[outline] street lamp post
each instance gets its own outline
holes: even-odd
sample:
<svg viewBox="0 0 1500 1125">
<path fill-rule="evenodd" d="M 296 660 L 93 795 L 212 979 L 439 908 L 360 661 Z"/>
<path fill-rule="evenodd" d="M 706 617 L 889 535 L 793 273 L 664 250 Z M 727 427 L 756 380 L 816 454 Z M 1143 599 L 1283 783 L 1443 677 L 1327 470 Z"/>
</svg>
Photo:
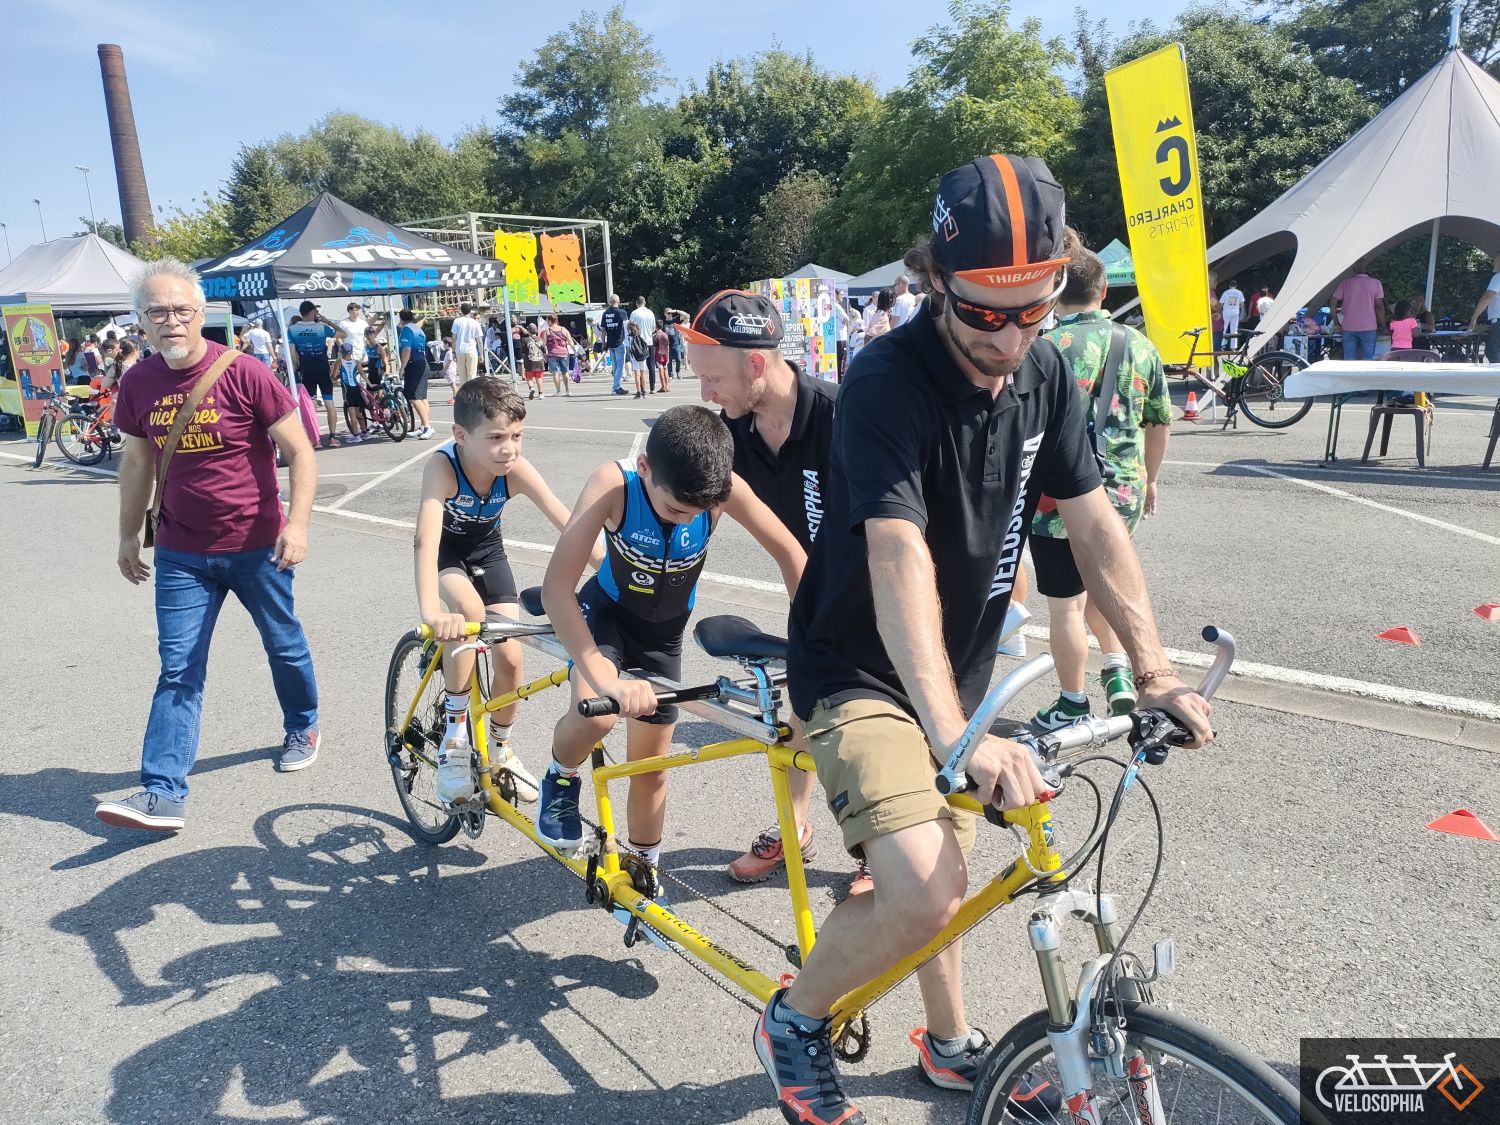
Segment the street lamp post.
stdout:
<svg viewBox="0 0 1500 1125">
<path fill-rule="evenodd" d="M 40 200 L 34 197 L 32 202 L 36 205 L 38 212 L 43 238 L 43 242 L 47 242 L 47 237 L 45 229 L 45 224 Z"/>
<path fill-rule="evenodd" d="M 7 265 L 13 260 L 8 235 L 8 226 L 4 222 L 0 222 L 0 233 L 4 234 L 7 256 Z"/>
<path fill-rule="evenodd" d="M 75 169 L 80 171 L 84 176 L 90 211 L 90 216 L 92 233 L 98 235 L 98 226 L 91 194 L 91 188 L 89 178 L 89 167 L 82 165 L 74 165 Z"/>
</svg>

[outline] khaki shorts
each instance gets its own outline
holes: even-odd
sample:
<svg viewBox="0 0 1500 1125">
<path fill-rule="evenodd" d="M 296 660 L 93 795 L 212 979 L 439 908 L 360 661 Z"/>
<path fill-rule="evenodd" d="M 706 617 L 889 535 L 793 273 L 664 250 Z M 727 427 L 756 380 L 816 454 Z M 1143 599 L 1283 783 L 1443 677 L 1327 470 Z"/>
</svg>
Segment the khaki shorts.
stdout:
<svg viewBox="0 0 1500 1125">
<path fill-rule="evenodd" d="M 962 850 L 967 854 L 975 839 L 976 826 L 972 814 L 949 807 L 933 783 L 939 768 L 931 756 L 928 741 L 916 721 L 892 703 L 873 699 L 853 699 L 831 708 L 816 706 L 806 725 L 808 743 L 829 807 L 842 831 L 846 849 L 857 858 L 868 840 L 941 818 L 950 819 Z"/>
<path fill-rule="evenodd" d="M 462 385 L 477 375 L 478 354 L 457 353 L 455 356 L 458 382 Z"/>
</svg>

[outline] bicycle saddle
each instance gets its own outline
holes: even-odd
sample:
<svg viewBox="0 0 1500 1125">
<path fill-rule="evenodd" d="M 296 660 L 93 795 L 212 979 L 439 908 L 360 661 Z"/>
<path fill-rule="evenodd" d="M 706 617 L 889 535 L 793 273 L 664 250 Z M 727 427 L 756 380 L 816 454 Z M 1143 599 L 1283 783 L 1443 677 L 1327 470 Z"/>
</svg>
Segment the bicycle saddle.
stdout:
<svg viewBox="0 0 1500 1125">
<path fill-rule="evenodd" d="M 519 593 L 519 603 L 528 615 L 541 617 L 546 615 L 542 600 L 542 590 L 540 586 L 526 588 Z"/>
<path fill-rule="evenodd" d="M 702 619 L 694 629 L 695 640 L 708 655 L 720 658 L 751 660 L 785 660 L 787 655 L 787 642 L 785 638 L 764 633 L 751 622 L 739 616 L 715 616 Z"/>
</svg>

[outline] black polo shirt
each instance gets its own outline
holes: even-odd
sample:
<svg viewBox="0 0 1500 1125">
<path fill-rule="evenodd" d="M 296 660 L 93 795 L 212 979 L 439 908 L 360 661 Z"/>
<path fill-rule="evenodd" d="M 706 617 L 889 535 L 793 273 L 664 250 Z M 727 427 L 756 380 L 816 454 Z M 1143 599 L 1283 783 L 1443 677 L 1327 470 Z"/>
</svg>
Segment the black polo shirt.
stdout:
<svg viewBox="0 0 1500 1125">
<path fill-rule="evenodd" d="M 796 374 L 797 397 L 790 431 L 779 451 L 772 452 L 756 429 L 752 411 L 735 420 L 720 413 L 735 443 L 733 469 L 810 553 L 823 518 L 823 497 L 831 456 L 837 384 L 809 377 L 795 364 L 791 364 Z"/>
<path fill-rule="evenodd" d="M 608 306 L 601 315 L 601 325 L 604 330 L 606 347 L 612 349 L 623 343 L 626 329 L 627 317 L 625 311 L 617 306 Z"/>
<path fill-rule="evenodd" d="M 865 346 L 850 366 L 839 395 L 823 524 L 790 614 L 788 684 L 793 710 L 805 719 L 821 700 L 831 706 L 858 697 L 887 699 L 917 715 L 880 640 L 862 525 L 868 518 L 906 519 L 922 530 L 934 562 L 945 643 L 965 711 L 972 712 L 988 688 L 996 645 L 1027 530 L 1041 494 L 1064 499 L 1086 494 L 1101 483 L 1086 431 L 1080 396 L 1054 344 L 1039 337 L 1006 389 L 997 397 L 969 382 L 950 358 L 926 304 L 908 323 Z"/>
</svg>

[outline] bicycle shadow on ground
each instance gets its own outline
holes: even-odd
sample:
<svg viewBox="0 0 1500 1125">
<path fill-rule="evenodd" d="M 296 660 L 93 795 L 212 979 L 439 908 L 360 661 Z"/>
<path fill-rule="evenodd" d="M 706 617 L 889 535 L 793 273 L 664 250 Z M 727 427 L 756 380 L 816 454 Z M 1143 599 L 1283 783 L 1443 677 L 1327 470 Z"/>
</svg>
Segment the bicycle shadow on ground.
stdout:
<svg viewBox="0 0 1500 1125">
<path fill-rule="evenodd" d="M 347 806 L 303 804 L 267 812 L 256 823 L 256 843 L 185 852 L 145 866 L 52 920 L 53 930 L 85 940 L 100 970 L 119 993 L 116 1008 L 151 1008 L 150 1017 L 125 1016 L 131 1026 L 180 1026 L 114 1066 L 106 1115 L 113 1121 L 155 1121 L 166 1104 L 179 1121 L 270 1115 L 289 1120 L 387 1121 L 448 1119 L 557 1120 L 659 1121 L 671 1116 L 706 1122 L 736 1120 L 768 1103 L 766 1082 L 758 1073 L 712 1085 L 660 1086 L 632 1041 L 671 1022 L 672 1008 L 639 1008 L 686 967 L 667 955 L 649 951 L 650 967 L 615 944 L 594 952 L 527 948 L 522 928 L 585 911 L 579 883 L 541 856 L 486 869 L 484 856 L 457 843 L 438 849 L 416 844 L 396 818 Z M 163 928 L 184 909 L 205 924 L 190 932 L 244 930 L 217 944 L 191 946 Z M 225 1012 L 225 997 L 262 982 L 268 985 Z M 200 1021 L 176 1008 L 202 1002 L 213 1014 Z M 601 990 L 608 995 L 609 1020 L 592 1018 Z"/>
<path fill-rule="evenodd" d="M 67 825 L 97 840 L 91 848 L 56 861 L 49 870 L 60 872 L 81 868 L 142 847 L 170 840 L 170 834 L 115 828 L 101 823 L 93 813 L 102 795 L 122 792 L 139 787 L 139 768 L 134 767 L 116 772 L 93 772 L 67 767 L 50 767 L 28 773 L 0 774 L 0 791 L 5 794 L 4 813 L 40 821 Z M 197 776 L 269 758 L 281 749 L 280 744 L 199 758 L 193 772 Z M 193 813 L 189 798 L 189 817 Z"/>
</svg>

